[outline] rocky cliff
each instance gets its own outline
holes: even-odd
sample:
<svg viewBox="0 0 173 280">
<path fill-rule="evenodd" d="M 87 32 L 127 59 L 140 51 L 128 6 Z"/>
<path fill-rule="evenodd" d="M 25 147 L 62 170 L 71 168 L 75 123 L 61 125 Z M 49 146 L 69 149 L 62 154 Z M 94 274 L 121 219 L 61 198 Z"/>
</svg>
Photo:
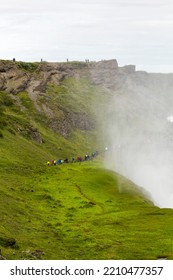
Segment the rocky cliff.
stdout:
<svg viewBox="0 0 173 280">
<path fill-rule="evenodd" d="M 26 104 L 22 104 L 21 99 L 24 99 L 22 96 L 25 92 L 25 98 L 29 98 L 32 102 L 37 112 L 49 127 L 55 131 L 66 137 L 69 135 L 72 129 L 91 130 L 94 126 L 94 122 L 92 118 L 86 110 L 71 108 L 69 100 L 63 100 L 70 98 L 69 93 L 70 89 L 67 88 L 77 81 L 82 77 L 88 75 L 88 65 L 85 63 L 30 63 L 20 62 L 0 61 L 0 86 L 1 94 L 4 92 L 8 93 L 15 103 L 18 104 L 20 111 L 25 111 Z M 68 81 L 71 77 L 71 83 L 65 85 L 64 81 Z M 29 102 L 29 100 L 25 100 L 25 102 Z M 34 112 L 31 109 L 31 114 Z"/>
<path fill-rule="evenodd" d="M 37 96 L 37 95 L 45 92 L 47 88 L 48 83 L 54 83 L 60 85 L 65 78 L 72 77 L 76 79 L 80 77 L 85 76 L 89 77 L 91 82 L 96 85 L 103 85 L 108 88 L 115 88 L 119 78 L 125 75 L 131 74 L 135 73 L 135 65 L 130 65 L 122 67 L 118 67 L 118 62 L 114 59 L 112 60 L 105 60 L 97 62 L 86 62 L 50 63 L 45 62 L 41 63 L 30 63 L 20 62 L 4 61 L 0 60 L 0 90 L 4 90 L 10 93 L 16 94 L 21 91 L 27 91 L 30 93 L 30 97 L 34 99 L 33 95 Z"/>
<path fill-rule="evenodd" d="M 91 92 L 98 91 L 93 86 L 101 86 L 108 89 L 112 89 L 117 83 L 117 78 L 115 81 L 115 76 L 118 75 L 118 65 L 116 60 L 93 62 L 79 62 L 57 63 L 50 63 L 46 62 L 38 63 L 32 63 L 12 61 L 8 61 L 0 60 L 0 88 L 1 94 L 5 92 L 9 95 L 18 106 L 20 111 L 25 111 L 26 107 L 26 103 L 32 102 L 37 113 L 41 118 L 45 120 L 46 125 L 63 136 L 68 137 L 73 129 L 77 129 L 87 131 L 93 130 L 96 126 L 95 119 L 93 116 L 91 107 L 93 106 L 94 100 L 93 96 Z M 16 129 L 24 134 L 30 134 L 35 139 L 40 142 L 42 141 L 41 137 L 36 128 L 31 126 L 23 128 L 18 125 Z M 30 114 L 33 114 L 34 111 L 30 109 Z M 27 99 L 24 103 L 24 98 Z M 23 96 L 25 92 L 25 97 Z"/>
<path fill-rule="evenodd" d="M 105 60 L 97 62 L 77 62 L 55 63 L 42 62 L 40 63 L 32 63 L 0 60 L 0 91 L 6 93 L 18 104 L 20 111 L 24 111 L 31 100 L 35 110 L 40 117 L 45 120 L 45 124 L 52 129 L 67 138 L 73 129 L 86 130 L 90 131 L 96 128 L 96 122 L 92 112 L 93 102 L 98 108 L 100 105 L 100 99 L 106 99 L 99 97 L 98 88 L 104 90 L 106 94 L 109 93 L 115 97 L 120 94 L 123 97 L 131 96 L 130 103 L 125 107 L 129 108 L 131 102 L 136 102 L 135 97 L 137 92 L 142 92 L 141 98 L 143 103 L 148 91 L 154 91 L 158 94 L 163 92 L 172 90 L 173 82 L 173 75 L 153 74 L 149 74 L 145 72 L 136 71 L 134 65 L 128 65 L 120 68 L 115 58 L 107 61 Z M 32 134 L 34 138 L 38 131 L 32 127 Z M 41 142 L 41 137 L 37 135 L 37 139 Z M 95 96 L 97 91 L 97 97 L 95 100 Z M 33 109 L 29 114 L 33 114 Z"/>
</svg>

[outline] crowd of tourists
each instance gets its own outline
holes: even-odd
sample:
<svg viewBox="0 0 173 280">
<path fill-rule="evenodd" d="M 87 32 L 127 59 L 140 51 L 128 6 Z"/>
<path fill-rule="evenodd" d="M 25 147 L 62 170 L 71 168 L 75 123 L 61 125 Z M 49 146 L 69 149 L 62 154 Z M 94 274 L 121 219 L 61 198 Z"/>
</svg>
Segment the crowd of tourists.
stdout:
<svg viewBox="0 0 173 280">
<path fill-rule="evenodd" d="M 54 159 L 50 161 L 48 159 L 47 164 L 49 167 L 50 165 L 54 166 L 65 163 L 70 163 L 70 162 L 72 163 L 86 161 L 91 160 L 97 156 L 98 156 L 99 152 L 97 151 L 94 152 L 93 151 L 91 155 L 90 156 L 87 152 L 84 157 L 82 157 L 79 155 L 76 157 L 72 157 L 71 159 L 67 158 L 63 159 Z"/>
</svg>

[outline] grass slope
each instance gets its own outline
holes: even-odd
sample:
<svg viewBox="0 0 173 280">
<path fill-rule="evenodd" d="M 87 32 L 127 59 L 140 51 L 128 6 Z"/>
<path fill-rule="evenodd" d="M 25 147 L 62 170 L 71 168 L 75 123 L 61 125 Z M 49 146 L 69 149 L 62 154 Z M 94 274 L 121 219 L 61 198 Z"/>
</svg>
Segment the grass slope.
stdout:
<svg viewBox="0 0 173 280">
<path fill-rule="evenodd" d="M 96 131 L 87 131 L 76 129 L 70 136 L 66 138 L 47 127 L 45 122 L 46 116 L 40 115 L 26 92 L 19 93 L 14 97 L 4 92 L 0 92 L 0 198 L 0 247 L 2 256 L 7 259 L 156 259 L 161 258 L 173 259 L 173 244 L 172 240 L 173 220 L 173 209 L 159 209 L 142 196 L 139 189 L 131 182 L 117 174 L 102 168 L 101 157 L 88 162 L 64 164 L 57 166 L 46 166 L 47 160 L 76 156 L 80 153 L 82 155 L 93 152 L 101 143 L 97 142 Z M 103 115 L 102 105 L 107 101 L 105 95 L 96 89 L 95 93 L 96 99 L 93 98 L 94 88 L 90 86 L 86 80 L 74 80 L 70 78 L 58 86 L 49 84 L 46 95 L 50 98 L 42 97 L 39 104 L 47 103 L 52 110 L 56 110 L 58 116 L 58 108 L 74 111 L 89 112 L 90 115 L 99 113 L 91 106 L 96 102 Z M 44 140 L 41 144 L 31 137 L 34 132 L 39 132 Z"/>
<path fill-rule="evenodd" d="M 0 201 L 1 220 L 0 227 L 0 246 L 3 256 L 7 259 L 155 259 L 162 257 L 173 259 L 172 227 L 173 217 L 171 209 L 160 209 L 154 206 L 141 195 L 135 185 L 118 174 L 102 169 L 99 158 L 88 162 L 64 164 L 57 166 L 46 166 L 46 160 L 49 154 L 46 150 L 42 151 L 42 147 L 24 138 L 7 134 L 5 138 L 1 140 L 1 168 Z"/>
</svg>

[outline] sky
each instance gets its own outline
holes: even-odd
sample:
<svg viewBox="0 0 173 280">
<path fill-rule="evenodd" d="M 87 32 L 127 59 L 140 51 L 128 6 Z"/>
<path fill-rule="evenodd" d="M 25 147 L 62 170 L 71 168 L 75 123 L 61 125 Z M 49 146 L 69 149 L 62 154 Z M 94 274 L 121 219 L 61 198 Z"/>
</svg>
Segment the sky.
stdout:
<svg viewBox="0 0 173 280">
<path fill-rule="evenodd" d="M 14 59 L 24 61 L 38 61 L 42 60 L 55 62 L 56 61 L 76 60 L 85 61 L 86 58 L 92 61 L 98 61 L 106 59 L 117 59 L 119 65 L 122 66 L 131 64 L 136 65 L 136 70 L 143 70 L 148 72 L 173 73 L 173 0 L 65 0 L 0 0 L 0 59 Z"/>
</svg>

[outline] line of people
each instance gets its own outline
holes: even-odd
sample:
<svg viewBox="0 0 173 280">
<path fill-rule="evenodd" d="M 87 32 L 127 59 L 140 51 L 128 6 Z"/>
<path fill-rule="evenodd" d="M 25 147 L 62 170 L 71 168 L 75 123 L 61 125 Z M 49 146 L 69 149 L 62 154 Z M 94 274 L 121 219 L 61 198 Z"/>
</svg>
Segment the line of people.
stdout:
<svg viewBox="0 0 173 280">
<path fill-rule="evenodd" d="M 65 163 L 70 163 L 70 162 L 72 163 L 86 161 L 91 160 L 96 157 L 99 153 L 100 152 L 97 151 L 93 152 L 90 156 L 87 152 L 86 154 L 82 159 L 82 157 L 78 155 L 76 158 L 74 157 L 71 158 L 71 162 L 68 158 L 63 159 L 65 160 L 61 159 L 58 159 L 54 160 L 54 159 L 51 161 L 48 160 L 47 163 L 48 166 L 52 165 L 53 166 L 54 166 Z"/>
</svg>

